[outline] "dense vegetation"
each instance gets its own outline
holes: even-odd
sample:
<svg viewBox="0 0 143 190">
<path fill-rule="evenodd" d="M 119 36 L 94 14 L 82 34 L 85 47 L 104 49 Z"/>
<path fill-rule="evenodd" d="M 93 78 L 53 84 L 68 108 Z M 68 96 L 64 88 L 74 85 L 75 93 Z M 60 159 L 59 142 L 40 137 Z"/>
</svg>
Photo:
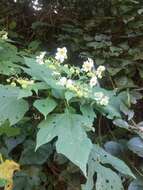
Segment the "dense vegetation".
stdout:
<svg viewBox="0 0 143 190">
<path fill-rule="evenodd" d="M 143 5 L 142 0 L 57 0 L 50 1 L 45 0 L 1 0 L 0 5 L 1 9 L 0 14 L 0 188 L 7 190 L 143 190 L 143 115 L 142 111 L 143 85 Z"/>
</svg>

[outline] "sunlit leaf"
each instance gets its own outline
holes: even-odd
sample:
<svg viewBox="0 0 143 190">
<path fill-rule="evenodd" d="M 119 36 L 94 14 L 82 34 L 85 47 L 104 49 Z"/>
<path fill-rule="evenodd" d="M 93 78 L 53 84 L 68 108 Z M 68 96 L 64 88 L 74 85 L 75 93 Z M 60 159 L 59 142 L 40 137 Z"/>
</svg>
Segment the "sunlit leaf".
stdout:
<svg viewBox="0 0 143 190">
<path fill-rule="evenodd" d="M 82 129 L 83 124 L 82 120 L 83 120 L 82 116 L 77 114 L 65 113 L 63 114 L 57 114 L 47 117 L 46 121 L 43 121 L 39 126 L 40 129 L 37 135 L 37 148 L 38 148 L 42 145 L 47 143 L 51 141 L 53 138 L 58 137 L 57 141 L 56 142 L 56 148 L 58 153 L 62 153 L 63 154 L 75 164 L 80 167 L 80 168 L 86 176 L 86 166 L 88 159 L 90 151 L 92 147 L 91 141 L 88 139 L 86 134 L 83 128 Z"/>
<path fill-rule="evenodd" d="M 36 100 L 34 103 L 34 107 L 36 107 L 45 117 L 45 119 L 47 115 L 54 110 L 57 105 L 56 101 L 54 99 L 50 98 L 45 98 L 47 99 Z"/>
<path fill-rule="evenodd" d="M 28 109 L 28 103 L 26 101 L 22 99 L 18 99 L 18 96 L 20 92 L 20 89 L 15 87 L 13 88 L 8 86 L 4 86 L 0 85 L 0 123 L 4 123 L 7 120 L 9 120 L 10 124 L 12 125 L 16 123 L 21 120 Z"/>
</svg>

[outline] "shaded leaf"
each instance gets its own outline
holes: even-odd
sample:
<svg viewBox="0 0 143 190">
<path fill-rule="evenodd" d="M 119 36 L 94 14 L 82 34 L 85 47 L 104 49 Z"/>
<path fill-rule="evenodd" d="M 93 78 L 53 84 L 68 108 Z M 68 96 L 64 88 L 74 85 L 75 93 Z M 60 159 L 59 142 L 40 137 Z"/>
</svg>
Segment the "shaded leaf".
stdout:
<svg viewBox="0 0 143 190">
<path fill-rule="evenodd" d="M 137 180 L 132 181 L 129 186 L 128 189 L 129 190 L 142 190 L 143 188 L 143 181 L 141 180 L 135 179 Z"/>
<path fill-rule="evenodd" d="M 141 138 L 137 137 L 133 137 L 133 138 L 129 140 L 128 144 L 128 148 L 139 156 L 142 157 L 143 157 L 143 140 Z"/>
<path fill-rule="evenodd" d="M 27 145 L 21 155 L 20 160 L 19 162 L 23 165 L 42 165 L 45 161 L 46 163 L 46 161 L 52 153 L 52 148 L 50 144 L 47 144 L 41 147 L 36 151 L 35 150 L 35 144 L 30 143 L 28 147 Z"/>
<path fill-rule="evenodd" d="M 104 147 L 106 151 L 107 152 L 112 155 L 115 156 L 119 157 L 123 152 L 122 153 L 123 150 L 121 144 L 114 141 L 109 141 L 105 143 L 104 146 Z"/>
</svg>

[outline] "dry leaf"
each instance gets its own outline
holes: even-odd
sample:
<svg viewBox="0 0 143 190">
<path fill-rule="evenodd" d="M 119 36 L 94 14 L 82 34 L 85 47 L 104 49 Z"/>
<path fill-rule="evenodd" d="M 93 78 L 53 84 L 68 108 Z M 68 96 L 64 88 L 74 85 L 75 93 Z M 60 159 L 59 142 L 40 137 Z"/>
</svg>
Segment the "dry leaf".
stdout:
<svg viewBox="0 0 143 190">
<path fill-rule="evenodd" d="M 5 179 L 7 182 L 7 183 L 4 190 L 12 190 L 13 188 L 13 175 L 15 171 L 20 170 L 20 165 L 15 162 L 12 160 L 6 160 L 0 164 L 0 177 L 1 179 Z"/>
</svg>

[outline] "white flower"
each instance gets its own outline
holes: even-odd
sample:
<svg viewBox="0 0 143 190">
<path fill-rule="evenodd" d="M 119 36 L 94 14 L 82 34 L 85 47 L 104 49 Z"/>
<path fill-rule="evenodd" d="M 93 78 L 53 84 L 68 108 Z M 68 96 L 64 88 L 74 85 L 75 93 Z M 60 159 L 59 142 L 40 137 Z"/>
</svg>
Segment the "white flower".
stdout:
<svg viewBox="0 0 143 190">
<path fill-rule="evenodd" d="M 63 85 L 61 86 L 65 86 L 67 82 L 67 78 L 66 77 L 62 77 L 59 81 L 58 84 Z"/>
<path fill-rule="evenodd" d="M 67 77 L 64 77 L 60 78 L 60 79 L 58 83 L 59 85 L 66 86 L 66 88 L 72 89 L 74 87 L 74 83 L 73 80 L 69 79 L 65 78 Z"/>
<path fill-rule="evenodd" d="M 70 79 L 68 79 L 66 83 L 66 87 L 69 88 L 73 87 L 73 81 Z"/>
<path fill-rule="evenodd" d="M 109 101 L 109 97 L 108 96 L 104 96 L 101 100 L 100 103 L 100 105 L 104 105 L 104 106 L 108 105 Z"/>
<path fill-rule="evenodd" d="M 68 68 L 68 64 L 64 64 L 64 67 L 67 68 Z"/>
<path fill-rule="evenodd" d="M 28 83 L 32 85 L 33 83 L 34 85 L 34 80 L 29 80 Z"/>
<path fill-rule="evenodd" d="M 36 56 L 36 62 L 40 64 L 44 64 L 44 61 L 43 60 L 46 53 L 47 52 L 41 52 L 39 56 Z"/>
<path fill-rule="evenodd" d="M 96 85 L 98 81 L 97 82 L 97 77 L 95 76 L 91 78 L 90 81 L 90 86 L 91 88 Z"/>
<path fill-rule="evenodd" d="M 94 67 L 94 61 L 90 58 L 88 58 L 88 60 L 84 62 L 82 67 L 83 71 L 87 72 L 91 71 Z"/>
<path fill-rule="evenodd" d="M 59 62 L 63 63 L 66 58 L 67 60 L 67 51 L 66 47 L 62 47 L 64 48 L 57 48 L 57 52 L 55 56 L 55 60 L 56 58 Z"/>
<path fill-rule="evenodd" d="M 9 39 L 8 38 L 8 33 L 6 32 L 3 36 L 2 34 L 2 39 L 5 40 Z"/>
<path fill-rule="evenodd" d="M 96 74 L 98 78 L 102 78 L 102 74 L 105 70 L 105 67 L 103 66 L 99 66 L 97 69 Z"/>
<path fill-rule="evenodd" d="M 61 75 L 60 74 L 60 73 L 56 71 L 53 71 L 52 75 L 55 76 Z"/>
<path fill-rule="evenodd" d="M 102 92 L 97 92 L 95 93 L 94 94 L 94 98 L 97 102 L 99 104 L 104 106 L 108 105 L 109 101 L 109 97 L 104 95 Z"/>
<path fill-rule="evenodd" d="M 95 92 L 94 94 L 94 98 L 97 102 L 101 100 L 103 98 L 104 94 L 101 92 Z"/>
<path fill-rule="evenodd" d="M 42 9 L 42 7 L 40 3 L 39 4 L 39 0 L 32 0 L 32 6 L 34 9 L 34 10 L 38 11 Z"/>
</svg>

